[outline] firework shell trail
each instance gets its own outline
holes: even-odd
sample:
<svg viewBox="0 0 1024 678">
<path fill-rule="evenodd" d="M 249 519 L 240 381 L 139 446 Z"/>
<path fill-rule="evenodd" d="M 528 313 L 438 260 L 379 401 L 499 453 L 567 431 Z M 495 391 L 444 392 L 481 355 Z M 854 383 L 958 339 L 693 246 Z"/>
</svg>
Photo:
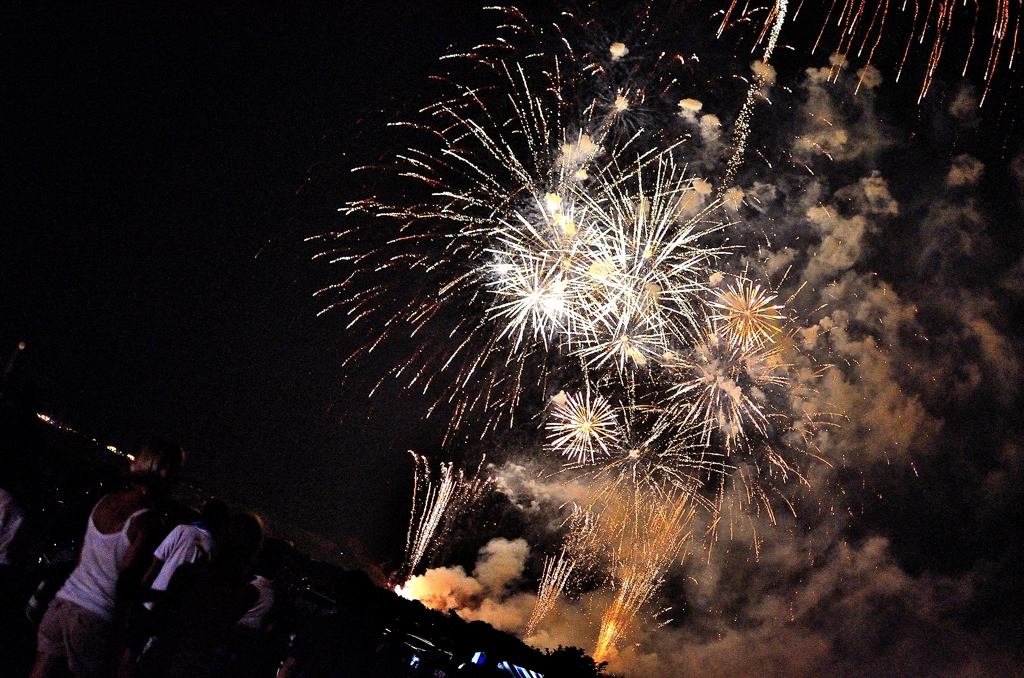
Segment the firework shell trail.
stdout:
<svg viewBox="0 0 1024 678">
<path fill-rule="evenodd" d="M 768 41 L 760 61 L 755 64 L 755 76 L 748 90 L 746 99 L 734 125 L 734 152 L 728 163 L 724 179 L 719 190 L 722 195 L 733 183 L 743 161 L 750 132 L 755 103 L 772 83 L 775 74 L 770 66 L 770 61 L 775 49 L 781 29 L 786 19 L 788 8 L 788 0 L 775 0 L 772 10 L 765 25 L 769 35 Z"/>
<path fill-rule="evenodd" d="M 558 555 L 550 555 L 545 558 L 541 580 L 538 589 L 537 599 L 526 627 L 526 637 L 533 636 L 541 622 L 552 609 L 570 584 L 573 576 L 592 566 L 597 550 L 596 540 L 599 517 L 580 505 L 575 505 L 568 521 L 568 531 Z"/>
<path fill-rule="evenodd" d="M 414 483 L 409 527 L 407 534 L 405 560 L 395 576 L 401 584 L 414 574 L 426 556 L 438 547 L 440 541 L 445 538 L 458 518 L 476 503 L 491 484 L 491 479 L 478 477 L 480 472 L 468 478 L 462 469 L 456 470 L 453 463 L 441 463 L 436 480 L 432 479 L 429 459 L 410 450 L 414 460 Z"/>
<path fill-rule="evenodd" d="M 596 662 L 606 661 L 613 655 L 621 642 L 634 629 L 636 616 L 662 585 L 668 568 L 680 557 L 685 557 L 684 549 L 692 535 L 690 525 L 695 512 L 686 494 L 661 497 L 637 496 L 635 502 L 628 502 L 631 509 L 620 523 L 609 526 L 614 535 L 611 572 L 615 597 L 602 616 L 600 630 L 593 656 Z"/>
</svg>

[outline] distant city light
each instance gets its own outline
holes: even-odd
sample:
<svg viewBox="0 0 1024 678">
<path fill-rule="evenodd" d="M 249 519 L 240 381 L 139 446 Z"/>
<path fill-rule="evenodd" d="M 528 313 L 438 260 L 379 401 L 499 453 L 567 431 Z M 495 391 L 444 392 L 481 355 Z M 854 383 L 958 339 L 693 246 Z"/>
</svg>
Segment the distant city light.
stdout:
<svg viewBox="0 0 1024 678">
<path fill-rule="evenodd" d="M 44 423 L 63 431 L 78 435 L 84 435 L 71 427 L 58 421 L 48 414 L 41 413 L 37 413 L 37 418 Z M 123 452 L 112 445 L 105 445 L 105 449 L 119 456 L 125 457 L 131 461 L 135 459 L 134 455 Z M 101 445 L 95 438 L 89 438 L 94 443 Z"/>
</svg>

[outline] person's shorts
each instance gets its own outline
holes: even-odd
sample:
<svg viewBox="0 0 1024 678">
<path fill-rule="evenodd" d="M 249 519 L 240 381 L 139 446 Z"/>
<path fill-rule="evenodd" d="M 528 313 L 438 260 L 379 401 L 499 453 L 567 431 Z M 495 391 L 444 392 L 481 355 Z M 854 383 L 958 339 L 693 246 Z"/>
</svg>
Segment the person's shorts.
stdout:
<svg viewBox="0 0 1024 678">
<path fill-rule="evenodd" d="M 54 656 L 66 658 L 69 670 L 77 676 L 99 676 L 106 664 L 108 641 L 112 626 L 110 621 L 73 603 L 57 597 L 50 604 L 40 624 L 37 641 L 38 651 Z"/>
</svg>

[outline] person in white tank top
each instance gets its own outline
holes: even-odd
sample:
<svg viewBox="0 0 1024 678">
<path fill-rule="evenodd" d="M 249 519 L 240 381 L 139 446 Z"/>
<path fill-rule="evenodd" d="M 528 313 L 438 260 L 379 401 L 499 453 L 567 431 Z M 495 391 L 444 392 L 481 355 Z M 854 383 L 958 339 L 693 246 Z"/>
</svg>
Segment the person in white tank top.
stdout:
<svg viewBox="0 0 1024 678">
<path fill-rule="evenodd" d="M 125 522 L 120 531 L 109 534 L 99 532 L 93 517 L 102 500 L 90 516 L 78 564 L 55 598 L 68 601 L 107 620 L 113 620 L 117 601 L 117 583 L 124 565 L 126 556 L 132 543 L 128 536 L 134 518 L 150 512 L 150 508 L 142 508 L 132 513 Z"/>
<path fill-rule="evenodd" d="M 184 461 L 184 451 L 175 443 L 159 442 L 144 447 L 133 461 L 130 470 L 131 488 L 109 493 L 97 503 L 90 516 L 78 564 L 47 610 L 39 627 L 36 661 L 31 674 L 32 678 L 48 678 L 65 675 L 70 671 L 75 677 L 88 678 L 102 675 L 109 659 L 107 648 L 120 602 L 119 591 L 136 587 L 149 564 L 155 541 L 159 538 L 160 520 L 151 510 L 154 500 L 177 476 Z"/>
</svg>

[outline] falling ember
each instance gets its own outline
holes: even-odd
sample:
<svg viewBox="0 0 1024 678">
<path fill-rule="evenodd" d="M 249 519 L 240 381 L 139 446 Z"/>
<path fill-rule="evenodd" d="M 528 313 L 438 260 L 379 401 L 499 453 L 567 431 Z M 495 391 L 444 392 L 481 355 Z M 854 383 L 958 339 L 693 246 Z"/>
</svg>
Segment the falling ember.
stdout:
<svg viewBox="0 0 1024 678">
<path fill-rule="evenodd" d="M 906 38 L 896 69 L 896 81 L 901 79 L 915 44 L 921 45 L 926 55 L 918 102 L 927 95 L 933 83 L 939 66 L 947 56 L 947 44 L 953 35 L 955 43 L 968 46 L 960 51 L 962 55 L 961 75 L 965 75 L 978 56 L 985 61 L 981 73 L 985 84 L 980 104 L 984 103 L 992 88 L 995 77 L 1001 65 L 1012 71 L 1017 52 L 1022 12 L 1020 2 L 1011 0 L 983 0 L 972 2 L 961 2 L 957 0 L 935 0 L 929 3 L 907 2 L 894 3 L 889 0 L 831 0 L 812 51 L 826 43 L 826 35 L 835 30 L 837 37 L 833 43 L 835 63 L 843 64 L 848 56 L 858 57 L 865 56 L 865 66 L 872 66 L 878 49 L 887 35 L 902 32 Z M 768 16 L 763 27 L 760 40 L 766 35 L 774 35 L 780 23 L 777 2 L 774 10 Z M 739 4 L 737 0 L 732 0 L 729 7 L 723 14 L 719 35 L 730 25 Z M 866 67 L 861 74 L 862 83 L 871 70 Z M 741 14 L 746 19 L 748 6 L 744 6 Z M 987 46 L 984 35 L 987 31 L 989 35 Z M 897 12 L 905 15 L 901 22 Z M 964 31 L 960 26 L 970 26 Z"/>
<path fill-rule="evenodd" d="M 986 0 L 970 3 L 953 0 L 933 0 L 923 13 L 915 2 L 905 47 L 897 71 L 897 82 L 902 75 L 914 43 L 925 44 L 925 38 L 931 35 L 931 43 L 925 47 L 928 53 L 925 71 L 918 97 L 919 102 L 925 97 L 933 84 L 938 66 L 943 59 L 949 37 L 961 22 L 970 25 L 968 47 L 963 59 L 962 74 L 966 74 L 974 56 L 979 30 L 984 30 L 985 23 L 979 22 L 979 16 L 987 15 L 985 21 L 990 22 L 990 37 L 983 73 L 985 85 L 981 100 L 983 104 L 992 87 L 993 79 L 1000 64 L 1006 61 L 1008 69 L 1012 69 L 1017 47 L 1021 16 L 1021 3 L 1008 0 Z M 886 0 L 832 0 L 830 9 L 815 46 L 819 46 L 830 26 L 840 27 L 839 40 L 835 50 L 836 55 L 854 54 L 860 56 L 867 50 L 866 64 L 870 65 L 887 29 L 887 21 L 890 17 L 890 3 Z M 973 17 L 958 19 L 956 15 L 961 15 L 973 11 Z M 909 5 L 900 2 L 899 11 L 907 11 Z"/>
</svg>

